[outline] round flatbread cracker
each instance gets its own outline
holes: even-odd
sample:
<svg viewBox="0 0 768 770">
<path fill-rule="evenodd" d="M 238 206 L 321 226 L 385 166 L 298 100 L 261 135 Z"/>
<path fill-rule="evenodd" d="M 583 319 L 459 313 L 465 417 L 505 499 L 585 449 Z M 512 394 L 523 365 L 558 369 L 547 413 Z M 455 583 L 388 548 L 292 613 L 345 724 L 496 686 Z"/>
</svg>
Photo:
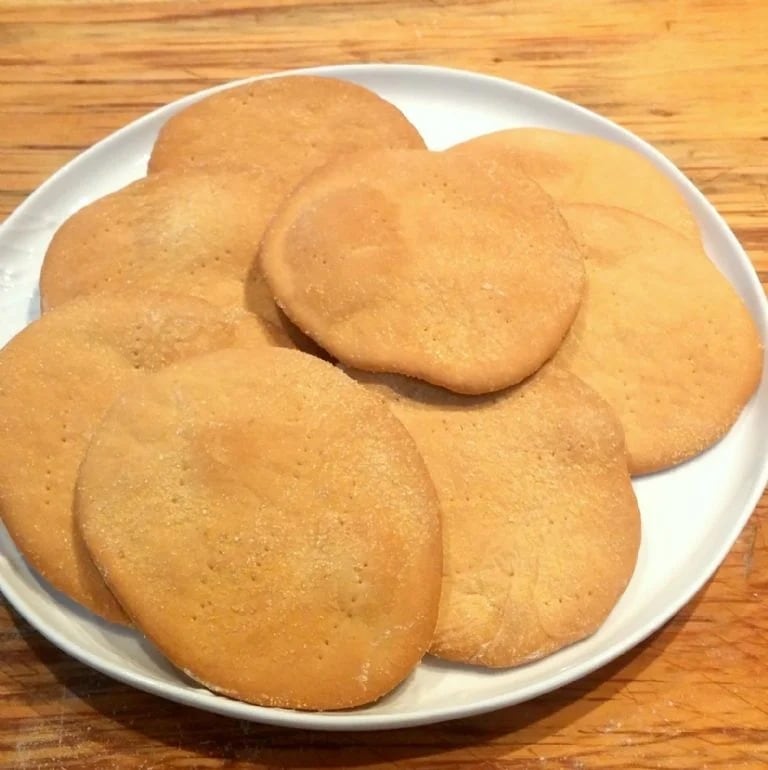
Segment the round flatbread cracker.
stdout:
<svg viewBox="0 0 768 770">
<path fill-rule="evenodd" d="M 245 307 L 292 336 L 299 334 L 276 306 L 256 264 L 259 242 L 283 196 L 265 170 L 255 167 L 248 172 L 212 170 L 169 171 L 141 179 L 76 211 L 57 231 L 47 250 L 40 277 L 41 302 L 44 312 L 78 296 L 106 291 L 117 292 L 149 290 L 196 296 L 223 307 Z"/>
<path fill-rule="evenodd" d="M 24 329 L 0 351 L 0 514 L 11 536 L 25 557 L 53 586 L 106 619 L 124 624 L 127 620 L 94 567 L 74 530 L 72 508 L 76 475 L 93 428 L 121 389 L 136 384 L 145 374 L 170 362 L 224 347 L 239 346 L 254 348 L 270 345 L 277 337 L 259 320 L 244 311 L 224 311 L 196 298 L 145 294 L 141 296 L 94 296 L 74 300 L 48 313 Z"/>
<path fill-rule="evenodd" d="M 83 463 L 78 484 L 78 519 L 84 538 L 110 585 L 136 623 L 173 663 L 213 690 L 261 705 L 323 710 L 356 706 L 379 698 L 403 680 L 425 653 L 434 629 L 440 592 L 441 546 L 438 508 L 433 486 L 412 439 L 386 406 L 332 365 L 294 350 L 264 349 L 257 355 L 229 350 L 170 367 L 123 393 L 98 428 Z"/>
<path fill-rule="evenodd" d="M 424 142 L 417 131 L 396 107 L 362 86 L 338 79 L 302 75 L 264 79 L 221 91 L 205 98 L 180 111 L 168 120 L 160 131 L 149 162 L 150 174 L 164 169 L 193 165 L 219 165 L 268 169 L 276 188 L 284 195 L 307 174 L 337 155 L 368 148 L 424 148 Z"/>
<path fill-rule="evenodd" d="M 544 188 L 559 203 L 570 203 L 608 205 L 624 208 L 660 222 L 692 238 L 698 238 L 698 226 L 680 190 L 651 162 L 641 154 L 625 146 L 594 136 L 568 133 L 545 128 L 518 128 L 487 134 L 457 145 L 449 150 L 474 156 L 491 156 L 508 167 L 521 169 Z"/>
<path fill-rule="evenodd" d="M 561 209 L 584 252 L 588 276 L 586 296 L 574 325 L 554 359 L 557 364 L 572 371 L 597 390 L 616 409 L 625 429 L 631 473 L 642 474 L 673 466 L 703 451 L 723 436 L 738 417 L 760 381 L 763 354 L 759 335 L 747 308 L 698 243 L 654 221 L 617 208 L 572 204 Z"/>
<path fill-rule="evenodd" d="M 640 539 L 640 519 L 626 464 L 621 426 L 611 408 L 590 388 L 571 374 L 547 366 L 521 385 L 495 395 L 467 398 L 399 376 L 350 373 L 383 397 L 412 435 L 435 483 L 443 515 L 444 565 L 441 606 L 431 654 L 451 660 L 493 667 L 507 667 L 534 660 L 589 635 L 599 627 L 622 594 L 634 570 Z"/>
<path fill-rule="evenodd" d="M 488 161 L 423 151 L 379 151 L 362 153 L 332 162 L 306 180 L 278 211 L 262 243 L 261 265 L 276 301 L 296 324 L 341 362 L 360 369 L 408 374 L 461 393 L 485 393 L 519 382 L 543 364 L 557 349 L 577 312 L 585 280 L 581 254 L 551 198 L 531 180 Z"/>
</svg>

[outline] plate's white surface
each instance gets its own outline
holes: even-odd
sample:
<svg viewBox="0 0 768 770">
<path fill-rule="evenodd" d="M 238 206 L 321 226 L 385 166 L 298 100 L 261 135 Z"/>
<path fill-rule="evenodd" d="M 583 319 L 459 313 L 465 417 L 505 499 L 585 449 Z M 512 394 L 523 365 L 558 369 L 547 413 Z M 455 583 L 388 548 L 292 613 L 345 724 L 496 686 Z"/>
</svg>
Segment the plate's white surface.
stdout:
<svg viewBox="0 0 768 770">
<path fill-rule="evenodd" d="M 768 479 L 768 380 L 765 376 L 758 392 L 726 438 L 704 455 L 671 471 L 643 478 L 635 482 L 643 518 L 643 540 L 636 572 L 627 591 L 603 627 L 594 636 L 541 661 L 514 670 L 491 672 L 426 660 L 403 685 L 376 705 L 347 712 L 316 714 L 251 706 L 209 693 L 181 675 L 136 634 L 104 623 L 45 586 L 27 567 L 0 525 L 0 589 L 28 621 L 63 650 L 113 677 L 173 700 L 235 717 L 298 727 L 334 730 L 393 728 L 466 716 L 524 701 L 575 679 L 608 662 L 647 636 L 682 606 L 715 570 L 749 517 Z M 648 145 L 607 120 L 574 105 L 538 91 L 498 79 L 454 70 L 408 65 L 363 65 L 319 68 L 302 71 L 352 80 L 373 89 L 400 107 L 422 133 L 431 149 L 441 149 L 481 133 L 521 125 L 539 125 L 602 136 L 638 149 L 679 185 L 698 219 L 708 253 L 744 298 L 759 326 L 764 342 L 768 337 L 768 314 L 763 292 L 746 255 L 716 211 L 679 171 Z M 91 148 L 48 180 L 0 227 L 0 345 L 38 315 L 37 283 L 40 265 L 49 240 L 60 223 L 79 207 L 143 175 L 151 147 L 161 124 L 179 108 L 199 98 L 199 93 L 151 113 Z"/>
</svg>

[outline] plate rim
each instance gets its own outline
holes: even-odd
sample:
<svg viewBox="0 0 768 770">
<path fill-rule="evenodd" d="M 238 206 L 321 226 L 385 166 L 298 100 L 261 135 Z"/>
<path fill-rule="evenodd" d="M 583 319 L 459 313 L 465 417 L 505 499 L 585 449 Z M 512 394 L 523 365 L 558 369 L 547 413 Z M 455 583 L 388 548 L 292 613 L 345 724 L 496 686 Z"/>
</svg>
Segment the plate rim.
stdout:
<svg viewBox="0 0 768 770">
<path fill-rule="evenodd" d="M 673 600 L 659 610 L 633 633 L 611 644 L 578 667 L 578 674 L 570 666 L 551 676 L 544 685 L 533 683 L 508 693 L 484 698 L 474 703 L 380 714 L 341 712 L 314 712 L 271 708 L 233 700 L 204 689 L 178 693 L 167 684 L 136 672 L 121 670 L 80 647 L 43 618 L 0 576 L 0 591 L 25 620 L 52 643 L 67 654 L 111 678 L 168 700 L 227 716 L 284 727 L 330 731 L 388 730 L 441 722 L 483 714 L 527 701 L 585 677 L 635 647 L 681 610 L 713 575 L 724 560 L 752 514 L 768 482 L 768 457 L 766 453 L 745 499 L 744 509 L 731 525 L 732 529 L 694 580 Z M 486 83 L 573 111 L 622 135 L 625 142 L 649 157 L 712 217 L 731 248 L 749 264 L 744 276 L 757 301 L 750 303 L 750 310 L 763 342 L 768 338 L 768 304 L 752 262 L 724 219 L 698 188 L 659 150 L 628 129 L 601 115 L 569 100 L 522 83 L 474 71 L 433 65 L 401 63 L 356 63 L 313 66 L 267 73 L 220 83 L 186 95 L 156 108 L 121 127 L 79 153 L 44 181 L 22 201 L 0 225 L 0 233 L 11 228 L 46 191 L 88 156 L 115 144 L 164 113 L 168 115 L 206 96 L 251 82 L 283 76 L 312 75 L 349 79 L 369 73 L 386 71 L 403 76 L 428 76 Z M 0 552 L 13 570 L 12 562 Z"/>
</svg>

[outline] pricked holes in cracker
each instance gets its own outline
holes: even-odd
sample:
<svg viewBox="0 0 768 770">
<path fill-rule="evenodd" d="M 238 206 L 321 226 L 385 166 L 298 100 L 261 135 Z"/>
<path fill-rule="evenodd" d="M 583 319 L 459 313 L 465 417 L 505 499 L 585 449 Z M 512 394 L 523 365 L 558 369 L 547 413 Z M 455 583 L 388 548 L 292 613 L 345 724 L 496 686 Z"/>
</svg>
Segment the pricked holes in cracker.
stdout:
<svg viewBox="0 0 768 770">
<path fill-rule="evenodd" d="M 46 480 L 45 489 L 46 493 L 50 493 L 51 489 L 51 484 L 52 470 L 50 466 L 47 466 L 45 473 Z M 43 502 L 48 507 L 51 503 L 50 497 L 47 494 Z M 46 459 L 50 463 L 51 458 L 49 454 Z"/>
</svg>

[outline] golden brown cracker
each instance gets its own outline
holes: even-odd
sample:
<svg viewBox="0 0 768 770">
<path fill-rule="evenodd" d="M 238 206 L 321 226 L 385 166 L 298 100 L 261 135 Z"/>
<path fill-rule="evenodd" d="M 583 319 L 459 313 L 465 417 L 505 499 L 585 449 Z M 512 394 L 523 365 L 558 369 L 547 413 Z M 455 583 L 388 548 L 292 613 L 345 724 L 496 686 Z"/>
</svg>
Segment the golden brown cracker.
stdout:
<svg viewBox="0 0 768 770">
<path fill-rule="evenodd" d="M 725 435 L 760 382 L 763 353 L 758 333 L 751 316 L 736 292 L 707 256 L 699 244 L 654 221 L 617 208 L 570 204 L 561 208 L 585 255 L 588 278 L 584 302 L 570 333 L 553 360 L 573 372 L 597 390 L 616 409 L 626 433 L 630 470 L 635 474 L 650 472 L 673 466 L 703 451 Z"/>
<path fill-rule="evenodd" d="M 170 367 L 125 391 L 101 423 L 88 450 L 78 481 L 78 520 L 86 542 L 109 583 L 137 625 L 178 666 L 213 690 L 253 703 L 303 709 L 338 709 L 377 700 L 408 675 L 427 649 L 434 628 L 440 591 L 441 545 L 438 507 L 432 483 L 412 439 L 386 406 L 330 364 L 293 350 L 265 349 L 258 352 L 226 351 Z"/>
<path fill-rule="evenodd" d="M 519 386 L 493 395 L 467 398 L 400 376 L 350 373 L 383 397 L 414 438 L 435 484 L 443 516 L 444 560 L 442 597 L 437 627 L 430 651 L 441 658 L 492 667 L 512 666 L 537 659 L 594 632 L 615 605 L 633 573 L 640 541 L 640 518 L 626 463 L 621 425 L 610 407 L 590 388 L 574 376 L 549 365 Z"/>
<path fill-rule="evenodd" d="M 660 222 L 692 238 L 698 238 L 698 226 L 682 194 L 675 184 L 647 158 L 626 146 L 591 135 L 574 134 L 551 129 L 528 127 L 501 131 L 481 136 L 451 148 L 449 152 L 457 152 L 480 157 L 490 155 L 509 167 L 521 169 L 539 184 L 559 203 L 597 204 L 621 207 Z"/>
<path fill-rule="evenodd" d="M 360 153 L 332 162 L 306 180 L 282 206 L 262 241 L 261 266 L 277 302 L 297 325 L 339 360 L 361 369 L 408 374 L 462 393 L 481 393 L 500 389 L 529 376 L 555 352 L 575 316 L 583 290 L 584 270 L 579 250 L 551 198 L 532 181 L 494 163 L 450 154 L 400 150 Z"/>
<path fill-rule="evenodd" d="M 107 291 L 118 293 L 149 290 L 196 296 L 223 307 L 245 307 L 295 337 L 295 331 L 276 306 L 256 264 L 258 246 L 265 229 L 283 197 L 264 170 L 254 167 L 248 173 L 230 170 L 189 170 L 160 173 L 137 181 L 82 208 L 65 221 L 53 237 L 46 254 L 40 278 L 41 303 L 44 311 L 82 295 Z"/>
<path fill-rule="evenodd" d="M 202 164 L 268 169 L 276 188 L 284 195 L 307 174 L 337 155 L 368 148 L 424 148 L 424 142 L 417 131 L 396 107 L 362 86 L 339 79 L 301 75 L 262 79 L 215 93 L 183 109 L 169 119 L 161 129 L 149 162 L 150 173 L 169 168 Z"/>
<path fill-rule="evenodd" d="M 72 506 L 76 473 L 95 425 L 121 388 L 134 386 L 146 373 L 176 360 L 223 347 L 238 346 L 253 348 L 269 345 L 273 339 L 263 324 L 245 311 L 224 311 L 196 298 L 144 294 L 140 297 L 102 295 L 78 299 L 54 309 L 22 331 L 0 351 L 0 514 L 14 542 L 30 564 L 55 587 L 98 614 L 115 622 L 126 622 L 126 618 L 94 568 L 73 529 Z"/>
</svg>

